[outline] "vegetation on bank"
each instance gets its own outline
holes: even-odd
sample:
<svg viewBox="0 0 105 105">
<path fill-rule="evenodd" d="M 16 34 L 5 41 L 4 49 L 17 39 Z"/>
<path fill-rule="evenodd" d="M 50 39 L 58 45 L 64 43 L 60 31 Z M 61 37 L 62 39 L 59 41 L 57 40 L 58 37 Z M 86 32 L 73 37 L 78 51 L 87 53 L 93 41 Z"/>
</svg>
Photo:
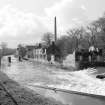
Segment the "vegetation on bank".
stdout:
<svg viewBox="0 0 105 105">
<path fill-rule="evenodd" d="M 87 49 L 92 45 L 96 48 L 100 48 L 105 49 L 105 13 L 103 16 L 96 20 L 91 22 L 91 23 L 86 26 L 80 26 L 69 29 L 66 33 L 66 35 L 61 36 L 56 42 L 56 44 L 59 48 L 61 51 L 62 57 L 66 57 L 68 54 L 73 53 L 73 51 L 81 45 L 83 49 L 84 48 Z M 48 32 L 46 33 L 45 33 L 42 39 L 45 43 L 47 45 L 52 43 L 50 42 L 54 39 L 51 37 L 55 35 L 51 35 L 53 34 Z"/>
</svg>

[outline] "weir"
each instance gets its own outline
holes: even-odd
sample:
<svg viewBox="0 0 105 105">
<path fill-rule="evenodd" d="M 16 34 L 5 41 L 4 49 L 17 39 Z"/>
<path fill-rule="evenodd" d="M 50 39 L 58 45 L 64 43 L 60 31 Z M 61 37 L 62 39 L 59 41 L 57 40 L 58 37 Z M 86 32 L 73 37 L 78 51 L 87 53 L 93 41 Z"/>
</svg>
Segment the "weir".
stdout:
<svg viewBox="0 0 105 105">
<path fill-rule="evenodd" d="M 105 96 L 91 94 L 78 92 L 70 90 L 61 89 L 48 87 L 44 86 L 34 85 L 35 86 L 30 86 L 28 87 L 34 90 L 42 95 L 46 96 L 44 97 L 49 97 L 55 99 L 56 101 L 60 101 L 62 104 L 73 105 L 104 105 L 105 103 Z"/>
</svg>

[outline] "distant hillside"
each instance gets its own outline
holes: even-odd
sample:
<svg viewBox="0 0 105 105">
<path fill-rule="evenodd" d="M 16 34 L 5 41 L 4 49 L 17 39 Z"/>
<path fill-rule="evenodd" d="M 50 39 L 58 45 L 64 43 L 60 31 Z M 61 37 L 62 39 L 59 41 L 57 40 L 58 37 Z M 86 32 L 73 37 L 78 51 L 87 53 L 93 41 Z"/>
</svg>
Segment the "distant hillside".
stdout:
<svg viewBox="0 0 105 105">
<path fill-rule="evenodd" d="M 7 48 L 2 51 L 1 50 L 0 48 L 0 52 L 4 53 L 3 54 L 3 56 L 12 55 L 16 52 L 16 49 Z"/>
</svg>

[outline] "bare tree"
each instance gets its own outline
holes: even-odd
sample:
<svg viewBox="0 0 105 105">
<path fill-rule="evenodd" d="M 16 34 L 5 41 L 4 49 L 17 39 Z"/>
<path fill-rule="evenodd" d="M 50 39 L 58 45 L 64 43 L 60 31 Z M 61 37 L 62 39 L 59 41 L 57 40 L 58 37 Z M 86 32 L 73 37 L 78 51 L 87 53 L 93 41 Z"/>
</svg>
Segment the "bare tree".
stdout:
<svg viewBox="0 0 105 105">
<path fill-rule="evenodd" d="M 5 55 L 7 47 L 7 43 L 5 42 L 1 42 L 1 51 L 2 49 L 1 53 L 2 51 L 2 56 Z"/>
<path fill-rule="evenodd" d="M 42 38 L 42 42 L 43 40 L 46 44 L 47 45 L 49 46 L 52 42 L 54 39 L 54 35 L 52 33 L 48 32 L 44 34 Z"/>
<path fill-rule="evenodd" d="M 105 42 L 105 12 L 104 15 L 97 20 L 92 23 L 97 29 L 98 36 L 99 38 L 100 37 L 104 44 Z M 99 36 L 99 35 L 100 35 L 101 36 Z"/>
<path fill-rule="evenodd" d="M 6 49 L 7 47 L 7 43 L 5 42 L 1 42 L 1 47 L 2 49 Z"/>
<path fill-rule="evenodd" d="M 19 56 L 23 58 L 26 54 L 26 49 L 23 45 L 19 44 L 18 46 Z"/>
<path fill-rule="evenodd" d="M 90 41 L 91 45 L 95 46 L 96 48 L 97 46 L 97 44 L 98 34 L 100 30 L 100 29 L 97 23 L 94 22 L 92 23 L 88 26 L 87 25 L 88 34 L 90 37 Z"/>
<path fill-rule="evenodd" d="M 0 67 L 1 65 L 1 60 L 5 52 L 5 50 L 7 47 L 7 43 L 6 42 L 2 42 L 1 44 L 0 55 Z"/>
<path fill-rule="evenodd" d="M 78 28 L 69 29 L 71 30 L 67 31 L 67 33 L 74 41 L 75 45 L 75 49 L 79 47 L 77 46 L 81 44 L 81 39 L 83 39 L 84 35 L 83 35 L 85 31 L 86 30 L 82 27 L 80 27 Z"/>
</svg>

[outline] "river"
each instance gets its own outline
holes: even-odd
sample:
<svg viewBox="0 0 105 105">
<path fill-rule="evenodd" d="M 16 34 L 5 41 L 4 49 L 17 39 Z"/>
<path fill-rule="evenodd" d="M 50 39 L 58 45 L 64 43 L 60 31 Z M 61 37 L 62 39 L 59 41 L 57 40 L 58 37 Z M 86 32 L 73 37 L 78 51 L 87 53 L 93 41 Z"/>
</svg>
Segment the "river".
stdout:
<svg viewBox="0 0 105 105">
<path fill-rule="evenodd" d="M 80 94 L 74 93 L 73 93 L 70 91 L 74 89 L 83 90 L 84 86 L 87 90 L 87 86 L 89 85 L 82 83 L 84 82 L 80 79 L 79 83 L 77 80 L 78 79 L 79 81 L 79 78 L 75 77 L 76 76 L 72 73 L 71 75 L 70 71 L 67 71 L 56 68 L 51 66 L 47 66 L 39 63 L 26 61 L 20 62 L 19 62 L 14 58 L 12 58 L 12 63 L 10 64 L 6 63 L 6 57 L 3 61 L 2 66 L 1 68 L 3 72 L 7 74 L 10 78 L 16 81 L 20 84 L 33 90 L 45 96 L 46 97 L 51 97 L 56 100 L 62 102 L 63 104 L 70 105 L 105 105 L 105 96 L 90 95 L 84 94 L 85 95 L 78 93 Z M 87 81 L 89 81 L 89 78 L 92 82 L 93 81 L 89 86 L 92 85 L 88 90 L 92 88 L 95 91 L 93 87 L 94 87 L 94 84 L 91 84 L 95 81 L 100 84 L 103 82 L 101 81 L 96 79 L 96 81 L 93 75 L 91 78 L 89 76 Z M 50 89 L 46 89 L 39 86 L 54 88 L 60 88 L 61 90 L 63 89 L 68 91 L 66 92 L 58 90 L 56 91 Z M 92 80 L 91 80 L 93 77 L 94 81 Z M 73 88 L 68 88 L 71 87 Z M 40 87 L 37 87 L 38 86 Z M 96 87 L 95 88 L 96 90 Z"/>
</svg>

